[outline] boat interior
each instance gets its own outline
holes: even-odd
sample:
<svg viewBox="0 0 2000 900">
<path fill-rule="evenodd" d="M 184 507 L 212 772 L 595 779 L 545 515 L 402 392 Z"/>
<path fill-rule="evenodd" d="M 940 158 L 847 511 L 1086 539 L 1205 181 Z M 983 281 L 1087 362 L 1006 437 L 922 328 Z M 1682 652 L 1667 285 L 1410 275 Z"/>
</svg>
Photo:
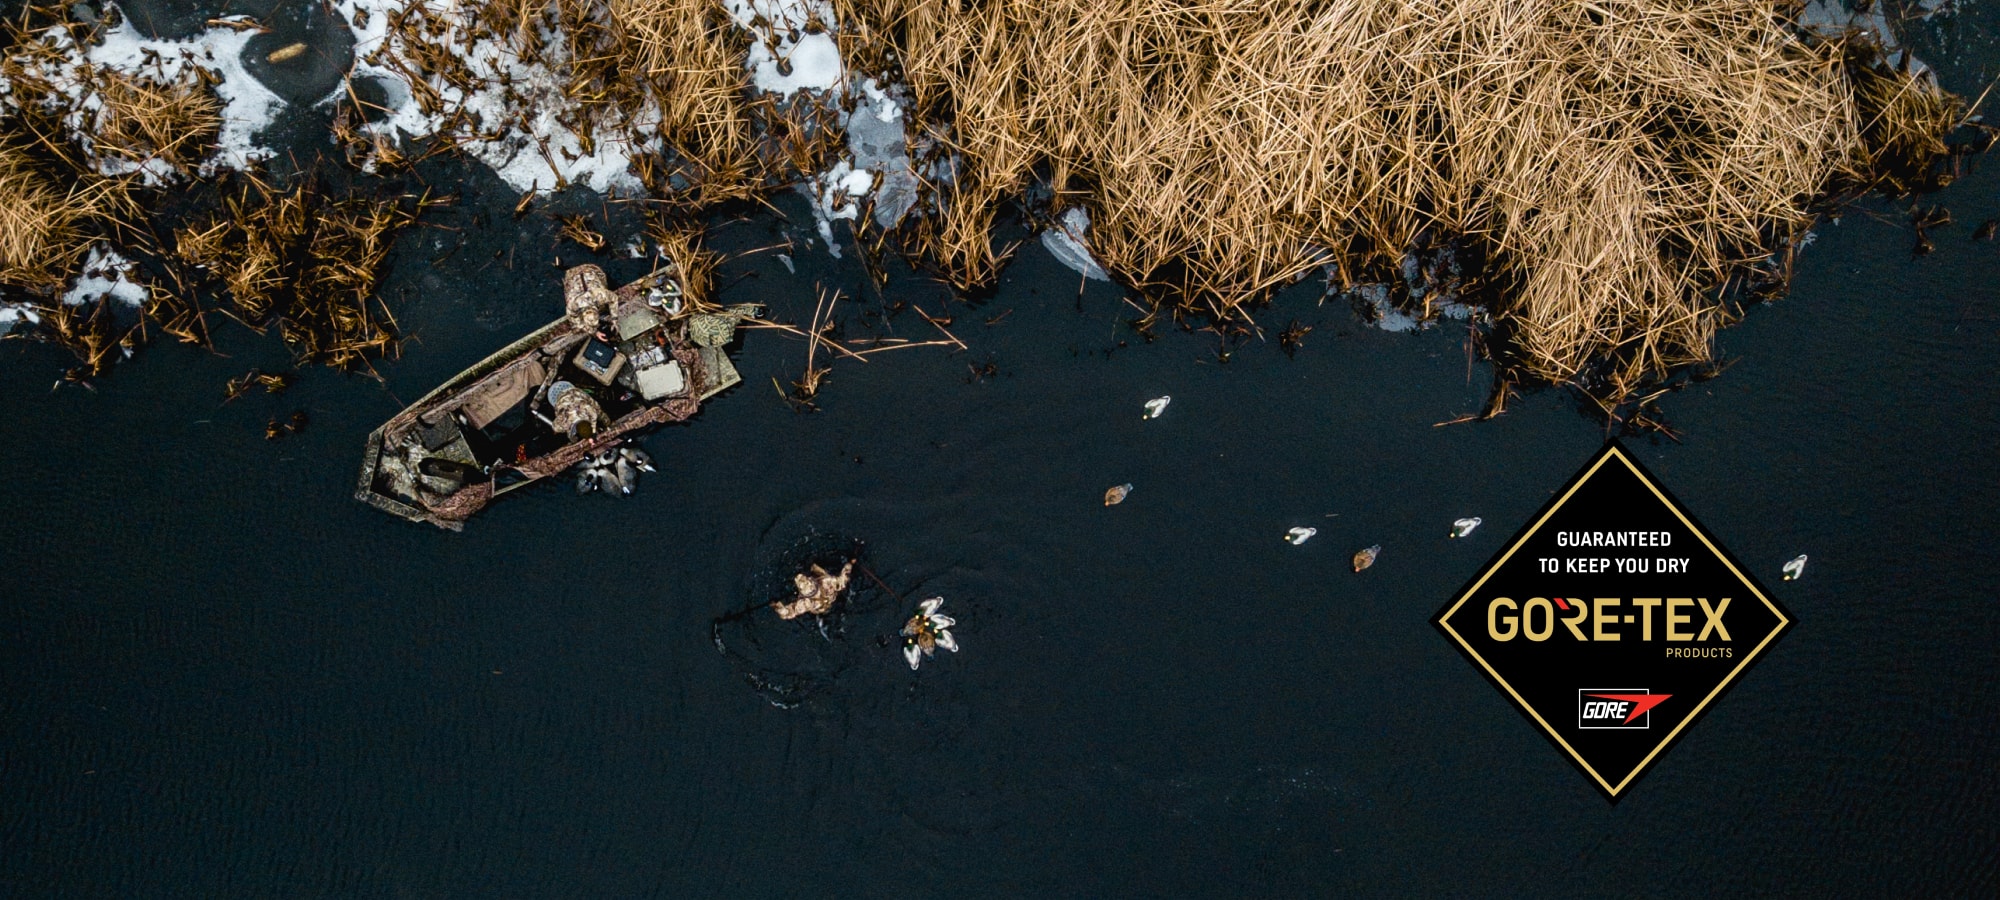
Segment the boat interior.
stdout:
<svg viewBox="0 0 2000 900">
<path fill-rule="evenodd" d="M 671 351 L 675 344 L 668 313 L 656 296 L 624 303 L 597 334 L 559 334 L 506 360 L 429 409 L 422 410 L 402 432 L 385 434 L 376 489 L 415 500 L 417 491 L 448 495 L 468 483 L 494 477 L 496 491 L 529 479 L 509 466 L 551 453 L 639 409 L 689 394 L 695 380 Z M 578 425 L 575 434 L 556 428 L 557 411 L 550 398 L 564 390 L 582 390 L 603 412 L 603 419 Z"/>
</svg>

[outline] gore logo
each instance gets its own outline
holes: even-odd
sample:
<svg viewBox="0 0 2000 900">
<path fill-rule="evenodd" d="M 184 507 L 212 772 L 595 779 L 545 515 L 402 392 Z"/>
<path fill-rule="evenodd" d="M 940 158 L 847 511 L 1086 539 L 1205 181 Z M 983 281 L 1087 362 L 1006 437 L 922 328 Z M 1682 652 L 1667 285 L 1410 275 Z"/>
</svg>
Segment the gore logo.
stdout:
<svg viewBox="0 0 2000 900">
<path fill-rule="evenodd" d="M 1591 729 L 1612 728 L 1642 730 L 1650 728 L 1649 710 L 1673 696 L 1669 694 L 1654 694 L 1646 689 L 1578 689 L 1578 727 Z"/>
</svg>

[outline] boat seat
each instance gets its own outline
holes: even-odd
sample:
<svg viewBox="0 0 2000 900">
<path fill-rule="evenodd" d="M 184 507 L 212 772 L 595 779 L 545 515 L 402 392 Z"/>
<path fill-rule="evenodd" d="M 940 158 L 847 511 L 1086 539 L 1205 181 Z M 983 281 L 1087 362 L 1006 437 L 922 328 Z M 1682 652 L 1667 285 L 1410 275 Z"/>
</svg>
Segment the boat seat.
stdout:
<svg viewBox="0 0 2000 900">
<path fill-rule="evenodd" d="M 447 445 L 460 436 L 460 430 L 457 421 L 448 415 L 439 415 L 436 422 L 426 421 L 423 417 L 418 419 L 416 428 L 419 439 L 425 450 L 434 452 Z"/>
<path fill-rule="evenodd" d="M 519 361 L 497 372 L 486 381 L 467 393 L 457 407 L 472 428 L 483 428 L 506 413 L 527 398 L 543 382 L 545 370 L 540 362 L 532 358 Z"/>
</svg>

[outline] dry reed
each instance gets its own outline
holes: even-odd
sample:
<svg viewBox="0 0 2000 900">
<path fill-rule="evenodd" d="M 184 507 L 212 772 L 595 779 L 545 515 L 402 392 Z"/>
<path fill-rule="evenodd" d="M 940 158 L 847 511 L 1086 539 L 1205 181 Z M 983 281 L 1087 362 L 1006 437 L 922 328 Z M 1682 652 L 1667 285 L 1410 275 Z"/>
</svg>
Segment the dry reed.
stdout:
<svg viewBox="0 0 2000 900">
<path fill-rule="evenodd" d="M 743 62 L 749 41 L 715 0 L 609 0 L 608 16 L 616 45 L 631 60 L 631 71 L 647 86 L 658 107 L 660 136 L 668 150 L 666 170 L 646 173 L 648 187 L 663 195 L 687 197 L 687 205 L 698 208 L 732 200 L 747 199 L 766 178 L 757 168 L 752 124 L 742 99 L 748 87 Z"/>
<path fill-rule="evenodd" d="M 59 178 L 49 174 L 28 150 L 11 141 L 0 141 L 0 196 L 7 200 L 0 204 L 0 282 L 40 293 L 49 293 L 61 287 L 72 274 L 86 246 L 104 232 L 107 222 L 132 210 L 125 180 L 72 171 Z"/>
<path fill-rule="evenodd" d="M 1091 252 L 1120 280 L 1151 298 L 1157 312 L 1238 320 L 1274 290 L 1324 267 L 1335 286 L 1393 277 L 1411 251 L 1453 245 L 1482 263 L 1470 295 L 1484 301 L 1503 381 L 1587 382 L 1598 396 L 1622 398 L 1671 370 L 1709 359 L 1713 331 L 1733 316 L 1723 289 L 1738 280 L 1773 291 L 1772 248 L 1786 247 L 1828 195 L 1868 186 L 1899 193 L 1938 185 L 1944 134 L 1965 112 L 1928 78 L 1882 65 L 1864 36 L 1813 37 L 1795 28 L 1796 0 L 1516 0 L 839 0 L 834 0 L 847 69 L 908 86 L 911 138 L 942 171 L 901 236 L 962 290 L 991 285 L 1012 249 L 994 245 L 995 221 L 1013 203 L 1041 219 L 1078 205 L 1089 211 Z M 421 112 L 444 119 L 432 146 L 414 154 L 364 127 L 351 100 L 335 125 L 353 160 L 388 166 L 527 129 L 525 115 L 548 110 L 587 155 L 602 141 L 632 141 L 634 172 L 669 215 L 685 216 L 827 170 L 841 144 L 833 98 L 756 93 L 742 62 L 750 39 L 717 0 L 424 0 L 388 13 L 393 38 L 363 55 L 404 77 Z M 237 317 L 258 327 L 278 320 L 300 356 L 346 364 L 393 345 L 393 322 L 368 299 L 391 232 L 410 218 L 406 204 L 245 187 L 220 215 L 177 231 L 175 258 L 207 267 Z M 0 153 L 0 186 L 16 199 L 0 216 L 0 279 L 44 289 L 59 285 L 95 221 L 124 201 L 120 182 L 82 177 L 67 189 Z M 162 84 L 99 76 L 93 154 L 187 168 L 206 151 L 217 112 L 212 91 L 197 81 Z M 148 312 L 187 340 L 206 334 L 193 301 L 160 291 Z M 663 228 L 652 237 L 694 283 L 710 263 L 686 228 Z M 498 89 L 511 119 L 480 122 L 445 98 Z M 13 56 L 5 64 L 17 97 L 47 93 L 46 66 Z M 553 82 L 530 84 L 465 49 L 478 46 L 545 68 Z"/>
<path fill-rule="evenodd" d="M 697 227 L 664 219 L 656 219 L 646 224 L 646 236 L 656 248 L 657 255 L 680 280 L 684 296 L 690 309 L 696 311 L 713 311 L 721 308 L 713 301 L 714 279 L 720 256 L 702 245 L 702 231 Z"/>
<path fill-rule="evenodd" d="M 182 173 L 191 173 L 212 148 L 221 127 L 221 106 L 212 88 L 201 79 L 199 69 L 189 66 L 178 80 L 164 84 L 152 79 L 131 77 L 107 70 L 99 72 L 96 90 L 101 101 L 93 126 L 88 127 L 95 152 L 101 157 L 113 157 L 142 166 L 157 160 Z"/>
<path fill-rule="evenodd" d="M 1795 8 L 1777 0 L 1617 0 L 1583 5 L 1555 0 L 1366 0 L 1332 5 L 1283 0 L 837 0 L 843 23 L 887 42 L 916 101 L 915 119 L 947 138 L 956 172 L 938 191 L 936 216 L 912 235 L 962 289 L 990 284 L 1007 253 L 991 241 L 995 210 L 1041 181 L 1054 191 L 1054 210 L 1078 203 L 1090 212 L 1092 253 L 1116 276 L 1176 309 L 1224 319 L 1322 265 L 1340 282 L 1389 274 L 1408 249 L 1449 238 L 1477 245 L 1510 372 L 1555 383 L 1588 378 L 1613 397 L 1679 366 L 1709 358 L 1712 332 L 1727 316 L 1716 290 L 1810 221 L 1810 204 L 1841 182 L 1872 182 L 1887 165 L 1924 169 L 1957 110 L 1926 78 L 1850 65 L 1848 42 L 1806 38 L 1789 25 Z"/>
<path fill-rule="evenodd" d="M 215 215 L 175 231 L 172 257 L 206 282 L 215 284 L 228 304 L 224 311 L 259 331 L 274 324 L 299 361 L 346 368 L 395 350 L 394 319 L 374 291 L 377 276 L 390 251 L 393 233 L 416 218 L 425 202 L 414 198 L 331 197 L 309 179 L 289 190 L 278 191 L 254 179 L 245 179 L 236 193 L 225 198 Z M 148 311 L 159 320 L 196 314 L 193 291 L 181 291 Z"/>
</svg>

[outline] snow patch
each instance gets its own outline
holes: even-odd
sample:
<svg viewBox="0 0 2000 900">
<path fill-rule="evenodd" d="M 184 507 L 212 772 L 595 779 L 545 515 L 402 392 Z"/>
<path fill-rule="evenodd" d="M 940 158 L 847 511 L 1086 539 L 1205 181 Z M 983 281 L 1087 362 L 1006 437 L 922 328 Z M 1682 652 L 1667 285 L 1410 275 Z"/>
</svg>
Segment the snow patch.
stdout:
<svg viewBox="0 0 2000 900">
<path fill-rule="evenodd" d="M 1063 214 L 1059 221 L 1041 233 L 1041 241 L 1045 249 L 1061 263 L 1092 280 L 1109 281 L 1108 273 L 1091 257 L 1086 241 L 1089 222 L 1088 213 L 1080 207 L 1072 207 Z"/>
<path fill-rule="evenodd" d="M 0 335 L 8 334 L 20 323 L 24 323 L 28 326 L 39 324 L 40 318 L 31 305 L 24 303 L 0 303 Z"/>
<path fill-rule="evenodd" d="M 453 0 L 341 0 L 335 5 L 354 32 L 356 61 L 349 78 L 368 78 L 387 87 L 389 113 L 359 127 L 364 135 L 391 142 L 444 137 L 490 167 L 515 191 L 550 190 L 577 183 L 603 194 L 640 195 L 644 188 L 629 166 L 634 155 L 658 150 L 659 113 L 652 103 L 618 128 L 598 128 L 590 148 L 562 120 L 579 121 L 586 114 L 563 92 L 560 71 L 568 62 L 562 36 L 544 31 L 545 64 L 522 60 L 507 43 L 476 27 Z M 462 63 L 472 87 L 433 74 L 421 88 L 411 84 L 403 73 L 420 71 L 403 34 L 390 30 L 391 15 L 409 10 L 438 28 L 429 38 Z M 369 159 L 363 169 L 373 169 L 376 160 Z"/>
<path fill-rule="evenodd" d="M 871 77 L 860 81 L 852 110 L 842 112 L 840 120 L 847 138 L 848 154 L 827 171 L 815 175 L 804 188 L 812 199 L 817 229 L 835 259 L 842 255 L 830 229 L 832 221 L 857 219 L 861 200 L 873 194 L 871 218 L 880 229 L 895 228 L 916 202 L 919 184 L 913 169 L 905 131 L 907 92 L 898 86 L 884 87 Z"/>
<path fill-rule="evenodd" d="M 61 296 L 61 303 L 74 306 L 93 304 L 107 298 L 135 308 L 143 304 L 150 295 L 149 289 L 135 279 L 137 265 L 109 247 L 98 245 L 91 248 L 76 280 L 70 290 Z"/>
<path fill-rule="evenodd" d="M 793 94 L 802 90 L 839 92 L 845 80 L 844 66 L 832 33 L 837 25 L 832 5 L 824 0 L 724 0 L 724 5 L 736 23 L 755 37 L 745 63 L 757 88 L 768 93 Z"/>
<path fill-rule="evenodd" d="M 242 64 L 243 49 L 255 33 L 218 26 L 185 41 L 146 38 L 121 11 L 117 26 L 99 30 L 97 43 L 79 47 L 68 28 L 51 27 L 37 37 L 56 53 L 47 63 L 37 58 L 29 74 L 46 81 L 57 91 L 46 104 L 62 114 L 70 139 L 83 150 L 95 169 L 105 175 L 139 174 L 146 184 L 155 186 L 176 181 L 181 174 L 162 159 L 132 160 L 121 156 L 103 155 L 96 151 L 90 127 L 104 107 L 96 76 L 98 69 L 161 85 L 173 84 L 197 71 L 205 74 L 223 107 L 216 149 L 198 165 L 196 174 L 206 178 L 224 170 L 245 170 L 274 153 L 256 143 L 256 136 L 269 127 L 286 103 L 252 76 Z M 5 104 L 18 108 L 20 101 L 9 85 Z"/>
</svg>

